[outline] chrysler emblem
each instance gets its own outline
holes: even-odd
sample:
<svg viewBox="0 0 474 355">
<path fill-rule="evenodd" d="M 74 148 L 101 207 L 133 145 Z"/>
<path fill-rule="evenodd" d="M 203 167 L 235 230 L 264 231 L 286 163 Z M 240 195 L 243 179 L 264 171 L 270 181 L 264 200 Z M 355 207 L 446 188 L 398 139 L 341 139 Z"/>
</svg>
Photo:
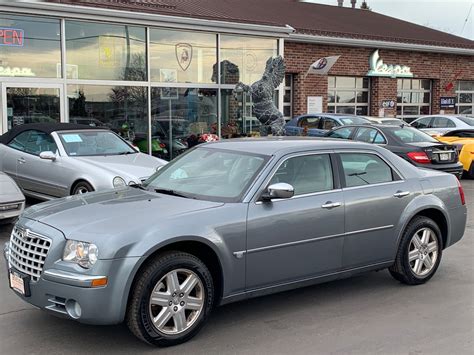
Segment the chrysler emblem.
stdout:
<svg viewBox="0 0 474 355">
<path fill-rule="evenodd" d="M 179 65 L 183 71 L 186 71 L 190 65 L 192 60 L 193 52 L 193 48 L 190 44 L 184 43 L 178 43 L 175 47 L 176 57 Z"/>
<path fill-rule="evenodd" d="M 19 228 L 18 227 L 17 232 L 18 237 L 24 240 L 28 238 L 29 234 L 29 229 L 23 229 Z"/>
</svg>

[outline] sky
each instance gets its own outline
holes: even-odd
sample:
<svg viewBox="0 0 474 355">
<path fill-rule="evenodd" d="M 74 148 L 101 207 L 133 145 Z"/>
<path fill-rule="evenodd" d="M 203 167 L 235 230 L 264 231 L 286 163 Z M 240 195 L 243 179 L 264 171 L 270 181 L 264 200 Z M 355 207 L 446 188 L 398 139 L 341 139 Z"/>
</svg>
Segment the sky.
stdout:
<svg viewBox="0 0 474 355">
<path fill-rule="evenodd" d="M 459 36 L 474 40 L 474 24 L 473 19 L 474 15 L 473 0 L 366 0 L 370 8 L 374 11 L 390 16 L 453 34 Z M 337 0 L 304 0 L 306 1 L 337 6 Z M 344 0 L 344 7 L 351 7 L 351 0 Z M 364 0 L 357 0 L 356 8 L 360 6 Z"/>
</svg>

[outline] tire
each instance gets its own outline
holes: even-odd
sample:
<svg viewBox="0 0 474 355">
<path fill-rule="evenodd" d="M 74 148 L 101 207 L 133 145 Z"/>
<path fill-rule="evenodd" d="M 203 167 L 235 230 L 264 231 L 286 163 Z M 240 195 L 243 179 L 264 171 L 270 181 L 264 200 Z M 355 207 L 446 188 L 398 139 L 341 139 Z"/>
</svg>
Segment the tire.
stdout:
<svg viewBox="0 0 474 355">
<path fill-rule="evenodd" d="M 85 193 L 94 191 L 93 187 L 87 182 L 85 181 L 81 181 L 77 183 L 76 183 L 73 188 L 72 191 L 72 195 L 84 194 Z"/>
<path fill-rule="evenodd" d="M 126 323 L 133 334 L 143 341 L 153 345 L 163 347 L 175 345 L 188 341 L 200 331 L 206 322 L 212 310 L 214 301 L 214 286 L 212 276 L 205 264 L 198 258 L 188 253 L 177 251 L 170 251 L 156 256 L 146 264 L 135 281 L 131 291 L 126 316 Z M 192 275 L 196 284 L 186 291 L 186 283 Z M 155 295 L 152 300 L 152 291 Z M 178 286 L 173 288 L 173 284 Z"/>
<path fill-rule="evenodd" d="M 422 216 L 418 216 L 411 221 L 406 228 L 400 242 L 395 262 L 389 269 L 390 274 L 397 280 L 408 285 L 418 285 L 427 282 L 435 273 L 441 261 L 443 245 L 441 232 L 438 226 L 432 219 Z M 414 239 L 417 235 L 418 239 Z"/>
</svg>

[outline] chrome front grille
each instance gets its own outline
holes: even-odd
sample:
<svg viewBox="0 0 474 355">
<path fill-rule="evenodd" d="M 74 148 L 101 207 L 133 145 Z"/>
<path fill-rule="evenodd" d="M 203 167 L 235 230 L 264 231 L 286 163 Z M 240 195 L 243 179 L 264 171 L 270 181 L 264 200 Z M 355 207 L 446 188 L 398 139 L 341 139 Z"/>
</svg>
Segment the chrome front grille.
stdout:
<svg viewBox="0 0 474 355">
<path fill-rule="evenodd" d="M 34 282 L 38 281 L 41 275 L 46 257 L 52 241 L 50 239 L 35 233 L 28 229 L 24 229 L 20 227 L 14 227 L 10 240 L 10 250 L 9 263 L 17 270 L 30 276 L 32 281 Z"/>
</svg>

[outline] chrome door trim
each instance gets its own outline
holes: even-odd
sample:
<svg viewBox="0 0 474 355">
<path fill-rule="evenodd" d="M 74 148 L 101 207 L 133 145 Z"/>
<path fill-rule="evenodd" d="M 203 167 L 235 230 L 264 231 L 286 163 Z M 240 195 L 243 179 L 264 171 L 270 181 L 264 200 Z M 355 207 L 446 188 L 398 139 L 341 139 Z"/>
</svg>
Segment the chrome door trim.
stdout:
<svg viewBox="0 0 474 355">
<path fill-rule="evenodd" d="M 281 248 L 303 244 L 319 241 L 325 240 L 357 234 L 375 231 L 393 228 L 395 225 L 387 225 L 383 226 L 353 231 L 350 232 L 331 235 L 326 236 L 300 240 L 296 241 L 278 244 L 262 247 L 256 248 L 240 251 L 232 252 L 235 257 L 240 259 L 244 254 L 248 254 L 260 252 L 275 249 Z"/>
</svg>

